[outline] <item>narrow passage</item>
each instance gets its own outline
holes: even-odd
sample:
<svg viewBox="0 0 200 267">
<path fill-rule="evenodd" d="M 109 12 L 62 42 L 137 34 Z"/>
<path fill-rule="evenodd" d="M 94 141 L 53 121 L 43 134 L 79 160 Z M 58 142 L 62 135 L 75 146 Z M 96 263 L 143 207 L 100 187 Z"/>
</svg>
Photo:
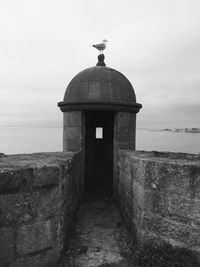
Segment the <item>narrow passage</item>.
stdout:
<svg viewBox="0 0 200 267">
<path fill-rule="evenodd" d="M 152 248 L 152 246 L 144 247 L 143 248 L 133 244 L 132 240 L 123 223 L 120 215 L 112 199 L 108 195 L 104 195 L 100 194 L 91 195 L 87 194 L 87 197 L 78 211 L 76 223 L 69 239 L 68 247 L 59 264 L 58 267 L 138 267 L 145 267 L 149 266 L 158 267 L 164 266 L 165 267 L 182 267 L 195 267 L 199 266 L 198 261 L 192 254 L 183 249 L 178 249 L 174 251 L 172 247 L 168 246 L 161 247 L 157 250 Z"/>
<path fill-rule="evenodd" d="M 137 266 L 132 264 L 129 256 L 131 253 L 130 248 L 130 236 L 127 232 L 122 222 L 121 217 L 111 197 L 101 195 L 95 194 L 95 197 L 91 195 L 87 195 L 87 199 L 83 203 L 78 212 L 77 219 L 74 231 L 71 236 L 68 249 L 64 258 L 59 266 L 66 267 L 90 267 L 103 266 L 130 267 Z"/>
</svg>

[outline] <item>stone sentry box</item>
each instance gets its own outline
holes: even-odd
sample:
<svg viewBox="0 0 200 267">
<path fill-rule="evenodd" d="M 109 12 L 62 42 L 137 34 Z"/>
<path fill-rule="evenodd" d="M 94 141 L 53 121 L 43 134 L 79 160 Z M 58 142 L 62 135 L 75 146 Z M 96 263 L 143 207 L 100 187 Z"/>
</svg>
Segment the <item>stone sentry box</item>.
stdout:
<svg viewBox="0 0 200 267">
<path fill-rule="evenodd" d="M 89 179 L 90 184 L 92 180 L 97 179 L 96 185 L 102 185 L 100 181 L 101 179 L 106 183 L 106 176 L 110 174 L 112 181 L 115 176 L 117 157 L 119 149 L 131 150 L 135 150 L 136 114 L 143 105 L 136 103 L 136 98 L 134 90 L 128 79 L 121 73 L 113 69 L 106 66 L 104 62 L 104 54 L 98 55 L 98 62 L 96 66 L 88 68 L 80 72 L 70 82 L 66 90 L 63 101 L 58 103 L 58 105 L 64 114 L 63 137 L 63 151 L 78 151 L 82 152 L 83 173 L 85 173 L 85 179 Z M 94 134 L 98 127 L 102 129 L 102 140 L 96 138 Z"/>
</svg>

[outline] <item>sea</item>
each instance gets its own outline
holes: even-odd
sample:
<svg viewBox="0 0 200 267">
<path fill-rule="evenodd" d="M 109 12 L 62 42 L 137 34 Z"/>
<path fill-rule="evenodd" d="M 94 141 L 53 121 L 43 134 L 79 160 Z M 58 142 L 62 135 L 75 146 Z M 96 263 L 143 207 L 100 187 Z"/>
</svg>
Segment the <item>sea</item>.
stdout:
<svg viewBox="0 0 200 267">
<path fill-rule="evenodd" d="M 62 151 L 62 139 L 63 131 L 62 127 L 31 127 L 7 126 L 5 127 L 0 127 L 0 153 L 9 154 L 19 154 L 26 153 L 43 152 L 47 152 Z M 189 153 L 200 154 L 200 133 L 170 132 L 172 131 L 162 131 L 151 129 L 144 129 L 138 128 L 136 131 L 136 150 L 154 151 L 179 152 Z"/>
</svg>

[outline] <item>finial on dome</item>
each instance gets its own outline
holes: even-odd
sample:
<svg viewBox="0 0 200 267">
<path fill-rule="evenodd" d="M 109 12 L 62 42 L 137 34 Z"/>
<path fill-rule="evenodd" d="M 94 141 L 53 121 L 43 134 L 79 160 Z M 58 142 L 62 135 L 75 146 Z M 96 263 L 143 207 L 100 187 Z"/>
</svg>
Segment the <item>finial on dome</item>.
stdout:
<svg viewBox="0 0 200 267">
<path fill-rule="evenodd" d="M 105 57 L 103 53 L 101 54 L 99 54 L 98 57 L 98 61 L 96 65 L 97 66 L 106 66 L 105 62 L 104 61 Z"/>
</svg>

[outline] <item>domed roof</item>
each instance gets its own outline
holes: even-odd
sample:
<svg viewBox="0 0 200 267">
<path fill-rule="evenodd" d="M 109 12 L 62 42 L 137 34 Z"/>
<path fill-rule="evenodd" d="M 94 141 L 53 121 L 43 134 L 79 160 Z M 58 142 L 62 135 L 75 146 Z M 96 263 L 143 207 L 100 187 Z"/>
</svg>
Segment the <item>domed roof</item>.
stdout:
<svg viewBox="0 0 200 267">
<path fill-rule="evenodd" d="M 58 103 L 58 105 L 62 111 L 73 110 L 101 109 L 106 110 L 120 110 L 124 109 L 128 110 L 132 109 L 133 112 L 138 112 L 142 105 L 136 103 L 136 99 L 134 90 L 131 84 L 127 78 L 123 74 L 118 71 L 108 67 L 99 65 L 93 67 L 85 69 L 79 73 L 72 79 L 67 88 L 65 93 L 63 102 Z"/>
</svg>

